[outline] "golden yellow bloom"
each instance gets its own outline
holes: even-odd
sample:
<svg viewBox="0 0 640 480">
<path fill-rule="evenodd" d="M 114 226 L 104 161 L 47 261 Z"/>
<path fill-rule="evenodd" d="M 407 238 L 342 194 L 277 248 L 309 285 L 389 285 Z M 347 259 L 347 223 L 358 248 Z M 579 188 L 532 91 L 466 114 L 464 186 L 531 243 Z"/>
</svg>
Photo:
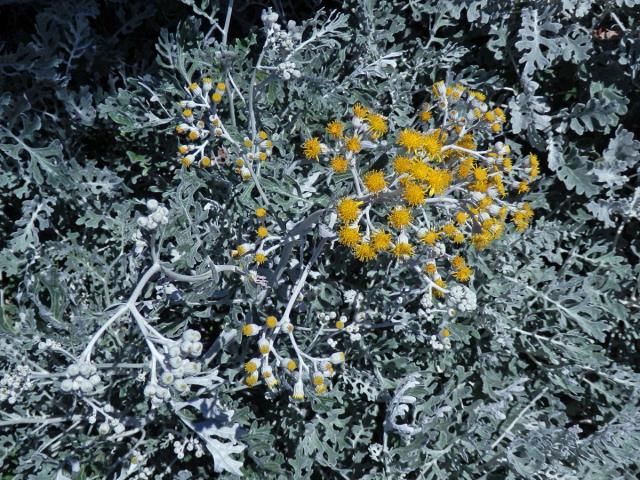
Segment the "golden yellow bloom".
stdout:
<svg viewBox="0 0 640 480">
<path fill-rule="evenodd" d="M 222 99 L 222 97 L 221 93 L 217 92 L 214 92 L 211 96 L 212 101 L 215 103 L 220 103 Z"/>
<path fill-rule="evenodd" d="M 391 211 L 388 217 L 389 224 L 393 226 L 394 228 L 399 229 L 403 228 L 409 224 L 412 220 L 411 212 L 406 207 L 398 206 Z"/>
<path fill-rule="evenodd" d="M 457 270 L 465 266 L 466 264 L 464 258 L 458 255 L 455 255 L 450 261 L 451 264 L 453 268 Z"/>
<path fill-rule="evenodd" d="M 486 95 L 482 93 L 477 91 L 473 91 L 469 90 L 469 95 L 473 97 L 482 102 L 484 102 L 486 99 Z"/>
<path fill-rule="evenodd" d="M 484 181 L 488 179 L 488 173 L 485 167 L 476 166 L 473 170 L 474 178 L 478 181 Z"/>
<path fill-rule="evenodd" d="M 537 155 L 532 153 L 529 157 L 530 165 L 531 163 L 530 179 L 533 180 L 538 176 L 540 171 L 539 168 L 539 161 Z"/>
<path fill-rule="evenodd" d="M 183 117 L 191 117 L 193 114 L 192 110 L 190 109 L 184 109 L 182 113 Z"/>
<path fill-rule="evenodd" d="M 258 133 L 258 137 L 262 140 L 266 140 L 268 138 L 268 134 L 265 131 L 261 130 Z"/>
<path fill-rule="evenodd" d="M 317 395 L 322 395 L 326 393 L 327 391 L 327 387 L 325 384 L 315 385 L 315 391 Z"/>
<path fill-rule="evenodd" d="M 188 138 L 193 141 L 199 138 L 199 134 L 197 131 L 193 130 L 191 130 L 188 135 Z"/>
<path fill-rule="evenodd" d="M 426 151 L 430 158 L 435 159 L 439 159 L 442 146 L 438 138 L 438 133 L 433 133 L 431 134 L 423 135 L 422 144 L 422 148 Z"/>
<path fill-rule="evenodd" d="M 461 282 L 468 282 L 473 274 L 473 270 L 467 266 L 465 265 L 453 273 L 453 275 L 456 279 L 457 280 Z"/>
<path fill-rule="evenodd" d="M 335 138 L 341 138 L 343 134 L 344 126 L 340 121 L 336 120 L 334 120 L 328 124 L 326 130 L 329 135 Z"/>
<path fill-rule="evenodd" d="M 529 186 L 527 181 L 520 181 L 518 185 L 518 193 L 525 193 L 529 191 Z"/>
<path fill-rule="evenodd" d="M 442 226 L 442 232 L 448 236 L 452 236 L 457 230 L 453 223 L 448 223 Z"/>
<path fill-rule="evenodd" d="M 245 163 L 243 158 L 237 158 L 235 162 L 236 166 L 240 167 L 244 166 L 244 162 Z"/>
<path fill-rule="evenodd" d="M 278 321 L 276 317 L 271 315 L 266 317 L 265 322 L 266 326 L 271 329 L 275 328 L 277 325 Z"/>
<path fill-rule="evenodd" d="M 473 234 L 471 238 L 472 243 L 476 249 L 481 250 L 485 249 L 489 246 L 493 239 L 492 235 L 489 232 L 483 231 L 477 234 Z"/>
<path fill-rule="evenodd" d="M 484 119 L 488 121 L 489 122 L 494 122 L 496 118 L 496 116 L 494 112 L 492 111 L 487 111 L 484 115 Z"/>
<path fill-rule="evenodd" d="M 368 131 L 373 139 L 377 139 L 381 137 L 388 132 L 388 128 L 385 117 L 374 113 L 367 115 L 366 120 L 369 125 Z"/>
<path fill-rule="evenodd" d="M 225 83 L 224 82 L 220 82 L 216 84 L 216 89 L 221 91 L 225 91 L 226 87 Z"/>
<path fill-rule="evenodd" d="M 472 157 L 467 157 L 460 162 L 457 173 L 460 178 L 465 178 L 470 174 L 474 167 L 474 161 Z"/>
<path fill-rule="evenodd" d="M 348 161 L 342 156 L 338 155 L 331 160 L 331 168 L 337 173 L 341 173 L 345 172 L 348 168 Z"/>
<path fill-rule="evenodd" d="M 396 173 L 401 174 L 409 172 L 412 168 L 413 162 L 408 157 L 402 156 L 395 156 L 393 163 L 393 167 Z"/>
<path fill-rule="evenodd" d="M 362 106 L 360 103 L 356 103 L 353 107 L 352 109 L 355 116 L 359 118 L 365 118 L 369 111 L 366 107 Z"/>
<path fill-rule="evenodd" d="M 416 160 L 412 162 L 410 169 L 410 173 L 413 178 L 420 181 L 426 181 L 429 177 L 432 167 L 428 166 L 427 164 L 420 160 Z"/>
<path fill-rule="evenodd" d="M 384 172 L 377 170 L 373 170 L 363 175 L 363 182 L 367 189 L 372 193 L 377 193 L 385 189 L 387 185 L 384 176 Z"/>
<path fill-rule="evenodd" d="M 261 152 L 259 152 L 258 157 L 260 161 L 265 161 L 267 158 L 267 153 L 263 151 Z"/>
<path fill-rule="evenodd" d="M 257 230 L 257 236 L 260 238 L 264 238 L 268 236 L 268 231 L 266 227 L 264 226 L 260 226 Z"/>
<path fill-rule="evenodd" d="M 247 386 L 252 387 L 256 385 L 258 381 L 259 378 L 257 374 L 253 375 L 249 375 L 245 377 L 245 382 Z"/>
<path fill-rule="evenodd" d="M 441 330 L 441 335 L 446 338 L 450 336 L 450 330 L 449 332 L 448 328 L 443 328 L 442 332 Z"/>
<path fill-rule="evenodd" d="M 209 167 L 211 164 L 211 160 L 209 157 L 205 156 L 201 158 L 201 163 L 203 167 Z"/>
<path fill-rule="evenodd" d="M 261 265 L 265 263 L 267 259 L 267 258 L 266 254 L 262 252 L 259 252 L 255 254 L 254 259 L 255 263 L 259 265 Z"/>
<path fill-rule="evenodd" d="M 266 208 L 260 207 L 255 210 L 255 215 L 259 218 L 264 218 L 267 214 Z"/>
<path fill-rule="evenodd" d="M 339 242 L 344 245 L 352 247 L 356 245 L 360 240 L 360 236 L 359 229 L 356 227 L 347 226 L 345 225 L 338 231 Z"/>
<path fill-rule="evenodd" d="M 355 135 L 345 140 L 346 141 L 345 146 L 347 150 L 353 153 L 358 153 L 361 149 L 361 143 L 359 138 Z"/>
<path fill-rule="evenodd" d="M 451 238 L 455 244 L 460 244 L 464 243 L 464 235 L 462 232 L 458 231 L 454 233 Z"/>
<path fill-rule="evenodd" d="M 360 211 L 360 207 L 363 202 L 361 201 L 357 201 L 349 197 L 345 197 L 339 201 L 336 208 L 338 215 L 342 222 L 347 223 L 353 222 L 358 218 Z"/>
<path fill-rule="evenodd" d="M 413 129 L 403 129 L 400 133 L 398 137 L 397 143 L 403 147 L 408 151 L 412 153 L 415 153 L 423 147 L 423 134 Z"/>
<path fill-rule="evenodd" d="M 376 258 L 377 254 L 376 250 L 374 248 L 370 243 L 365 242 L 357 244 L 354 248 L 354 254 L 357 259 L 362 262 L 370 261 Z"/>
<path fill-rule="evenodd" d="M 446 169 L 442 169 L 430 168 L 429 174 L 427 180 L 430 187 L 429 192 L 430 195 L 442 195 L 449 186 L 452 180 L 452 174 Z"/>
<path fill-rule="evenodd" d="M 313 159 L 318 160 L 322 150 L 320 142 L 317 136 L 306 140 L 303 145 L 303 153 L 307 159 Z"/>
<path fill-rule="evenodd" d="M 285 364 L 286 368 L 290 371 L 292 371 L 296 370 L 297 366 L 297 364 L 294 359 L 289 359 L 285 361 Z"/>
<path fill-rule="evenodd" d="M 414 252 L 414 247 L 410 243 L 406 242 L 400 242 L 395 245 L 392 251 L 393 255 L 397 258 L 407 258 L 413 256 Z"/>
<path fill-rule="evenodd" d="M 442 298 L 445 296 L 445 292 L 440 291 L 439 289 L 433 288 L 432 290 L 432 294 L 433 296 L 438 298 Z M 439 278 L 433 281 L 439 287 L 445 289 L 447 285 L 446 286 L 446 282 L 441 278 Z"/>
<path fill-rule="evenodd" d="M 187 168 L 190 167 L 191 163 L 192 163 L 189 157 L 187 156 L 186 156 L 182 158 L 182 162 L 183 166 Z"/>
<path fill-rule="evenodd" d="M 499 119 L 502 123 L 506 122 L 507 118 L 505 113 L 503 109 L 499 107 L 496 107 L 494 110 L 495 113 Z"/>
<path fill-rule="evenodd" d="M 512 169 L 512 162 L 511 158 L 507 157 L 503 159 L 503 167 L 506 173 L 510 172 Z"/>
<path fill-rule="evenodd" d="M 455 214 L 455 221 L 460 225 L 462 225 L 468 220 L 469 216 L 466 212 L 462 211 L 460 211 Z"/>
<path fill-rule="evenodd" d="M 344 328 L 345 325 L 344 321 L 340 320 L 338 320 L 337 322 L 336 320 L 335 327 L 340 330 Z"/>
<path fill-rule="evenodd" d="M 432 112 L 428 110 L 424 109 L 420 114 L 420 120 L 424 122 L 428 122 L 432 117 Z"/>
<path fill-rule="evenodd" d="M 494 133 L 498 133 L 502 131 L 502 127 L 500 123 L 494 123 L 491 125 L 491 129 Z"/>
<path fill-rule="evenodd" d="M 425 272 L 431 276 L 435 275 L 435 274 L 437 271 L 437 267 L 435 263 L 433 262 L 428 262 L 424 267 Z"/>
<path fill-rule="evenodd" d="M 419 185 L 415 183 L 411 182 L 407 182 L 404 187 L 403 197 L 408 204 L 412 206 L 417 206 L 423 204 L 425 200 L 426 191 Z"/>
<path fill-rule="evenodd" d="M 371 244 L 376 251 L 387 251 L 391 244 L 391 234 L 382 230 L 374 232 L 371 238 Z"/>
<path fill-rule="evenodd" d="M 439 239 L 441 234 L 440 233 L 433 230 L 429 230 L 422 235 L 421 234 L 420 241 L 430 246 L 433 246 Z"/>
</svg>

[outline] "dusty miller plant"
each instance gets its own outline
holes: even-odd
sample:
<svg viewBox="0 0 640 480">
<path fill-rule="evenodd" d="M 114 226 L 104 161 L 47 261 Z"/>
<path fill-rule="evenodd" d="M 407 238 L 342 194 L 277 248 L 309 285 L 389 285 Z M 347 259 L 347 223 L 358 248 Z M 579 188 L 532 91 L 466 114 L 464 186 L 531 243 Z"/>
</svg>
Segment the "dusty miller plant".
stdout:
<svg viewBox="0 0 640 480">
<path fill-rule="evenodd" d="M 640 453 L 638 406 L 638 227 L 639 207 L 637 117 L 640 4 L 634 0 L 346 2 L 300 13 L 291 7 L 187 0 L 177 3 L 64 2 L 33 10 L 19 2 L 7 2 L 17 24 L 34 24 L 0 45 L 1 250 L 0 385 L 0 460 L 5 478 L 358 478 L 636 478 Z"/>
</svg>

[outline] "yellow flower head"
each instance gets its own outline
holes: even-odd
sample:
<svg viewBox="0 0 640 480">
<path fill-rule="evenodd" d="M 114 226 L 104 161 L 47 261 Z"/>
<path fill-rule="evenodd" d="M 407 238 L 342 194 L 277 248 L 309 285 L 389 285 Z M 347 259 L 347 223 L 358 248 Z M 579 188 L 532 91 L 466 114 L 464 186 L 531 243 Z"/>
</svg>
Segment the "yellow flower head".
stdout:
<svg viewBox="0 0 640 480">
<path fill-rule="evenodd" d="M 428 176 L 427 181 L 430 187 L 429 192 L 430 195 L 442 195 L 449 186 L 452 180 L 452 175 L 450 171 L 446 169 L 441 169 L 431 168 Z"/>
<path fill-rule="evenodd" d="M 414 247 L 410 243 L 402 241 L 396 244 L 392 251 L 393 255 L 397 258 L 407 258 L 411 257 L 414 253 Z"/>
<path fill-rule="evenodd" d="M 428 110 L 424 109 L 420 114 L 420 120 L 424 122 L 428 122 L 432 117 L 432 112 Z"/>
<path fill-rule="evenodd" d="M 264 218 L 267 214 L 266 208 L 260 207 L 256 209 L 255 212 L 256 217 L 260 218 Z"/>
<path fill-rule="evenodd" d="M 403 129 L 400 133 L 398 137 L 397 143 L 406 149 L 408 152 L 415 153 L 423 147 L 423 134 L 413 129 Z"/>
<path fill-rule="evenodd" d="M 395 156 L 393 163 L 393 167 L 396 173 L 401 174 L 409 172 L 411 170 L 413 163 L 409 157 L 403 156 Z"/>
<path fill-rule="evenodd" d="M 460 268 L 456 270 L 453 274 L 453 275 L 457 281 L 461 282 L 468 282 L 473 274 L 473 270 L 467 266 L 465 265 Z"/>
<path fill-rule="evenodd" d="M 320 142 L 317 136 L 306 140 L 303 145 L 303 153 L 307 159 L 313 159 L 318 160 L 322 150 Z"/>
<path fill-rule="evenodd" d="M 421 235 L 420 240 L 427 245 L 432 246 L 439 240 L 441 234 L 440 233 L 433 230 L 430 230 Z"/>
<path fill-rule="evenodd" d="M 328 124 L 326 130 L 329 135 L 335 138 L 341 138 L 343 134 L 344 126 L 340 121 L 334 120 Z"/>
<path fill-rule="evenodd" d="M 376 251 L 384 251 L 388 250 L 391 244 L 391 234 L 382 230 L 374 232 L 371 238 L 371 244 Z"/>
<path fill-rule="evenodd" d="M 408 204 L 412 206 L 417 206 L 423 204 L 425 200 L 426 191 L 419 185 L 415 183 L 411 182 L 407 182 L 404 187 L 403 197 Z"/>
<path fill-rule="evenodd" d="M 268 134 L 264 131 L 262 130 L 258 132 L 258 137 L 262 140 L 266 140 L 268 138 Z"/>
<path fill-rule="evenodd" d="M 388 127 L 386 121 L 384 117 L 378 114 L 370 114 L 365 118 L 369 125 L 368 131 L 373 139 L 378 139 L 388 132 Z"/>
<path fill-rule="evenodd" d="M 343 156 L 339 155 L 338 155 L 331 160 L 331 168 L 337 173 L 341 173 L 345 172 L 348 168 L 348 162 Z"/>
<path fill-rule="evenodd" d="M 361 143 L 359 138 L 355 135 L 347 139 L 345 145 L 347 150 L 353 153 L 358 153 L 361 149 Z"/>
<path fill-rule="evenodd" d="M 217 92 L 214 92 L 211 96 L 212 101 L 215 103 L 220 103 L 222 99 L 222 97 L 221 93 Z"/>
<path fill-rule="evenodd" d="M 455 255 L 450 261 L 451 264 L 453 268 L 457 270 L 465 266 L 466 264 L 464 258 L 458 255 Z"/>
<path fill-rule="evenodd" d="M 433 288 L 432 290 L 432 294 L 433 296 L 438 298 L 442 298 L 445 296 L 445 292 L 443 292 L 437 288 Z M 433 281 L 439 287 L 443 289 L 447 288 L 446 287 L 446 282 L 441 278 L 439 278 Z"/>
<path fill-rule="evenodd" d="M 433 133 L 431 134 L 423 135 L 422 140 L 422 148 L 426 151 L 430 158 L 435 159 L 439 159 L 442 146 L 438 138 L 438 133 Z"/>
<path fill-rule="evenodd" d="M 349 197 L 345 197 L 338 202 L 336 209 L 339 217 L 344 223 L 348 223 L 352 222 L 358 218 L 360 211 L 360 207 L 363 202 L 361 201 L 357 201 Z"/>
<path fill-rule="evenodd" d="M 363 180 L 364 184 L 368 190 L 372 193 L 377 193 L 383 190 L 386 186 L 386 182 L 384 176 L 384 172 L 377 170 L 372 170 L 364 175 Z"/>
<path fill-rule="evenodd" d="M 462 211 L 460 211 L 455 214 L 455 221 L 460 225 L 462 225 L 468 220 L 469 216 L 466 212 Z"/>
<path fill-rule="evenodd" d="M 340 243 L 346 246 L 352 247 L 356 245 L 360 240 L 360 235 L 358 227 L 351 227 L 345 225 L 339 230 L 338 235 Z"/>
<path fill-rule="evenodd" d="M 357 244 L 354 248 L 354 254 L 357 259 L 362 262 L 370 261 L 376 258 L 377 254 L 376 249 L 369 243 L 366 242 Z"/>
<path fill-rule="evenodd" d="M 254 260 L 256 264 L 261 265 L 265 263 L 267 259 L 267 257 L 265 253 L 263 252 L 257 252 L 254 257 Z"/>
<path fill-rule="evenodd" d="M 266 238 L 268 235 L 268 231 L 266 227 L 264 226 L 260 226 L 257 230 L 257 236 L 260 238 Z"/>
<path fill-rule="evenodd" d="M 266 326 L 271 329 L 275 328 L 277 325 L 278 321 L 276 317 L 271 315 L 266 317 L 265 322 Z"/>
<path fill-rule="evenodd" d="M 398 206 L 393 209 L 388 217 L 389 224 L 397 229 L 401 229 L 408 225 L 412 220 L 411 212 L 407 207 Z"/>
<path fill-rule="evenodd" d="M 518 185 L 518 193 L 525 193 L 529 191 L 529 186 L 527 181 L 520 181 Z"/>
<path fill-rule="evenodd" d="M 435 274 L 437 271 L 437 267 L 435 263 L 433 262 L 428 262 L 424 267 L 425 272 L 431 276 L 435 275 Z"/>
<path fill-rule="evenodd" d="M 292 359 L 288 359 L 286 360 L 285 360 L 284 364 L 289 371 L 292 371 L 296 370 L 297 366 L 297 363 Z"/>
<path fill-rule="evenodd" d="M 362 106 L 360 103 L 356 103 L 353 107 L 352 109 L 355 116 L 362 119 L 365 118 L 369 111 L 366 107 Z"/>
</svg>

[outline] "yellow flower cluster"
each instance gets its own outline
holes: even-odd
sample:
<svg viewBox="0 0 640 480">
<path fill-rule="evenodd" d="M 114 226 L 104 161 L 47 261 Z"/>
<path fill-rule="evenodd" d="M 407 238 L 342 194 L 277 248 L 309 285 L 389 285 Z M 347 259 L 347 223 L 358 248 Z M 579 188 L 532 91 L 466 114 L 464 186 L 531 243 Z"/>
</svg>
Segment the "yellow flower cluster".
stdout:
<svg viewBox="0 0 640 480">
<path fill-rule="evenodd" d="M 234 171 L 240 176 L 243 181 L 248 181 L 252 175 L 251 173 L 256 163 L 263 162 L 267 160 L 272 155 L 273 143 L 269 138 L 268 133 L 261 129 L 253 140 L 248 137 L 244 138 L 241 145 L 237 145 L 237 149 L 241 151 L 234 163 Z"/>
<path fill-rule="evenodd" d="M 363 262 L 373 261 L 384 252 L 399 260 L 419 256 L 425 260 L 424 270 L 433 287 L 433 296 L 444 296 L 447 284 L 438 271 L 438 261 L 448 261 L 450 278 L 459 282 L 469 282 L 473 277 L 473 271 L 461 256 L 446 251 L 468 245 L 481 251 L 502 236 L 510 220 L 519 232 L 527 228 L 534 214 L 528 203 L 512 203 L 507 192 L 521 194 L 530 191 L 530 183 L 540 175 L 539 159 L 533 153 L 514 167 L 510 146 L 494 138 L 503 131 L 508 116 L 501 107 L 490 108 L 483 93 L 468 89 L 460 84 L 448 86 L 438 81 L 432 88 L 432 103 L 423 106 L 414 125 L 402 129 L 395 135 L 395 145 L 384 146 L 378 142 L 389 130 L 387 119 L 366 107 L 356 103 L 349 121 L 333 120 L 326 127 L 326 143 L 319 137 L 309 138 L 302 147 L 306 158 L 324 162 L 335 173 L 351 173 L 353 188 L 350 194 L 338 200 L 335 210 L 340 222 L 337 233 L 339 242 L 351 250 L 355 258 Z M 366 169 L 373 156 L 366 153 L 385 149 L 390 165 L 385 169 Z"/>
<path fill-rule="evenodd" d="M 209 167 L 220 160 L 219 139 L 225 135 L 224 128 L 217 113 L 218 107 L 226 88 L 223 82 L 218 83 L 214 86 L 211 77 L 203 77 L 200 83 L 194 82 L 184 89 L 189 96 L 188 99 L 180 102 L 182 120 L 176 127 L 176 132 L 180 137 L 180 143 L 178 147 L 181 162 L 186 168 L 197 164 L 203 167 Z"/>
<path fill-rule="evenodd" d="M 343 352 L 335 352 L 326 358 L 316 358 L 305 355 L 307 359 L 313 363 L 314 369 L 312 373 L 307 364 L 299 358 L 297 361 L 287 355 L 281 355 L 276 347 L 276 341 L 278 333 L 283 330 L 289 334 L 293 333 L 293 326 L 290 321 L 281 321 L 273 315 L 268 315 L 264 320 L 263 325 L 252 323 L 246 323 L 241 329 L 242 337 L 259 337 L 257 344 L 260 355 L 251 359 L 244 364 L 245 374 L 244 381 L 247 386 L 254 387 L 261 379 L 269 389 L 274 389 L 280 383 L 274 371 L 274 366 L 279 370 L 279 375 L 297 378 L 293 394 L 294 400 L 304 400 L 303 374 L 307 376 L 317 395 L 322 395 L 328 391 L 328 380 L 335 375 L 335 366 L 345 361 L 345 356 Z"/>
</svg>

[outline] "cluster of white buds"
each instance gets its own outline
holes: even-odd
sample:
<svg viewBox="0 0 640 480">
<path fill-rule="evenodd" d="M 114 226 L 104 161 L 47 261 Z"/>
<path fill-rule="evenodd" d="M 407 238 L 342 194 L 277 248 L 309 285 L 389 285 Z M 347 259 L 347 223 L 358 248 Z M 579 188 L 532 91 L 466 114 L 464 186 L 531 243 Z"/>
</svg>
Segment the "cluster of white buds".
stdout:
<svg viewBox="0 0 640 480">
<path fill-rule="evenodd" d="M 452 347 L 448 338 L 444 339 L 442 339 L 443 341 L 440 340 L 438 336 L 434 335 L 433 334 L 430 338 L 430 347 L 437 351 L 442 351 L 446 349 L 450 349 Z"/>
<path fill-rule="evenodd" d="M 454 285 L 449 290 L 447 298 L 447 304 L 449 307 L 462 313 L 474 311 L 477 307 L 477 301 L 475 292 L 464 285 Z"/>
<path fill-rule="evenodd" d="M 140 228 L 149 231 L 154 231 L 160 225 L 166 225 L 168 222 L 168 209 L 164 206 L 154 199 L 149 199 L 146 203 L 148 214 L 147 216 L 141 216 L 137 219 L 137 223 Z"/>
<path fill-rule="evenodd" d="M 302 28 L 296 24 L 295 20 L 289 20 L 287 23 L 286 30 L 282 28 L 280 24 L 276 23 L 278 18 L 274 12 L 263 12 L 263 16 L 266 13 L 267 22 L 264 23 L 267 28 L 270 41 L 273 45 L 275 51 L 281 50 L 285 53 L 291 52 L 302 39 Z M 275 18 L 273 22 L 269 21 Z"/>
<path fill-rule="evenodd" d="M 177 458 L 181 460 L 185 457 L 185 450 L 189 452 L 193 451 L 196 458 L 201 458 L 204 454 L 201 442 L 196 438 L 191 437 L 187 439 L 183 442 L 177 440 L 173 442 L 174 452 Z"/>
<path fill-rule="evenodd" d="M 58 342 L 54 340 L 50 339 L 46 339 L 45 341 L 40 341 L 37 345 L 38 351 L 43 352 L 47 350 L 58 350 L 61 348 L 61 344 Z"/>
<path fill-rule="evenodd" d="M 0 402 L 6 401 L 10 404 L 15 404 L 19 396 L 22 392 L 30 389 L 33 385 L 29 375 L 30 372 L 27 366 L 18 366 L 14 372 L 5 374 L 0 382 Z"/>
<path fill-rule="evenodd" d="M 289 61 L 285 61 L 278 64 L 277 67 L 280 75 L 284 80 L 288 80 L 292 78 L 299 78 L 301 75 L 301 71 L 297 69 L 296 63 Z"/>
<path fill-rule="evenodd" d="M 113 417 L 109 417 L 102 423 L 98 427 L 98 433 L 102 435 L 108 435 L 112 430 L 116 434 L 120 434 L 125 431 L 125 427 L 118 419 Z"/>
<path fill-rule="evenodd" d="M 201 337 L 199 331 L 189 329 L 184 332 L 181 340 L 177 343 L 168 349 L 169 357 L 165 370 L 159 376 L 158 382 L 152 381 L 145 386 L 144 393 L 146 397 L 150 398 L 152 405 L 157 406 L 170 399 L 172 390 L 181 395 L 187 394 L 190 389 L 186 378 L 200 373 L 202 365 L 189 359 L 199 357 L 203 351 L 203 345 L 200 341 Z"/>
<path fill-rule="evenodd" d="M 261 15 L 261 19 L 266 29 L 270 29 L 278 22 L 279 16 L 275 11 L 274 13 L 270 7 L 268 10 L 263 10 Z"/>
<path fill-rule="evenodd" d="M 61 382 L 60 387 L 64 392 L 76 392 L 84 394 L 89 394 L 95 391 L 99 386 L 101 382 L 101 378 L 97 373 L 97 369 L 95 365 L 90 363 L 69 364 L 65 373 L 67 377 Z"/>
</svg>

